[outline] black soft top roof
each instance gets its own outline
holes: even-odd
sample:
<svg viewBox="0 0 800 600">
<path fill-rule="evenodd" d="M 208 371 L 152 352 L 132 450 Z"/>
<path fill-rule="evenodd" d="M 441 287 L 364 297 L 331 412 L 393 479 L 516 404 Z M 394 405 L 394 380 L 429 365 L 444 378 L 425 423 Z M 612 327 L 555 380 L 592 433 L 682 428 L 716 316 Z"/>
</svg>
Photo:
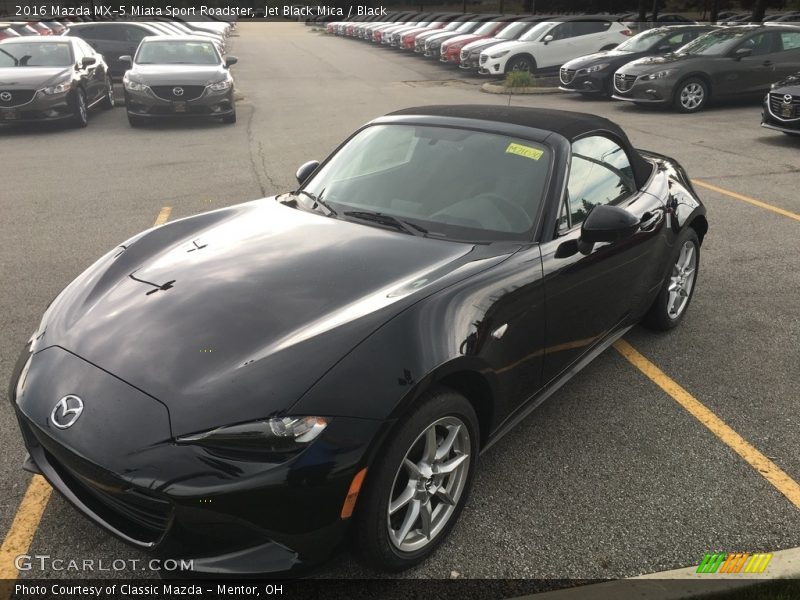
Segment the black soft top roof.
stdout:
<svg viewBox="0 0 800 600">
<path fill-rule="evenodd" d="M 386 116 L 409 116 L 413 115 L 446 117 L 499 122 L 553 132 L 560 135 L 571 142 L 586 135 L 599 132 L 607 132 L 617 139 L 626 151 L 630 159 L 637 185 L 641 187 L 649 177 L 654 166 L 644 159 L 632 145 L 624 132 L 618 125 L 607 119 L 592 114 L 550 109 L 493 105 L 434 105 L 432 106 L 412 107 L 393 112 Z"/>
</svg>

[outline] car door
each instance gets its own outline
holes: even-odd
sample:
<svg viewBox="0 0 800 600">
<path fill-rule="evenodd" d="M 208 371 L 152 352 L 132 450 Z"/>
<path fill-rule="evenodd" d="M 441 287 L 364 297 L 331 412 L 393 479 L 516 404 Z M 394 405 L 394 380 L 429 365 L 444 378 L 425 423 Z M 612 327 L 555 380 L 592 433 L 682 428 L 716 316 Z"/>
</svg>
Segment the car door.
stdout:
<svg viewBox="0 0 800 600">
<path fill-rule="evenodd" d="M 771 83 L 797 73 L 800 69 L 800 31 L 782 31 L 778 33 L 780 45 L 779 50 L 775 55 L 774 59 L 776 79 L 769 82 Z"/>
<path fill-rule="evenodd" d="M 663 203 L 654 195 L 637 189 L 629 159 L 623 148 L 611 138 L 601 135 L 591 135 L 573 142 L 567 193 L 563 199 L 555 238 L 541 245 L 545 283 L 546 325 L 546 342 L 543 382 L 547 383 L 567 369 L 639 309 L 660 277 L 658 259 L 665 243 L 664 226 L 666 221 Z M 610 204 L 622 207 L 640 218 L 640 230 L 632 236 L 613 243 L 595 244 L 588 248 L 579 244 L 581 225 L 595 205 Z"/>
<path fill-rule="evenodd" d="M 720 96 L 746 94 L 755 94 L 769 88 L 769 84 L 778 79 L 776 62 L 780 40 L 778 33 L 773 31 L 759 31 L 742 40 L 726 57 L 719 57 L 715 62 L 721 68 L 715 79 L 713 92 Z M 751 54 L 741 57 L 737 57 L 737 52 L 745 49 L 749 50 Z"/>
<path fill-rule="evenodd" d="M 534 53 L 537 68 L 544 68 L 548 67 L 559 66 L 568 60 L 573 57 L 575 51 L 573 45 L 573 22 L 564 22 L 556 25 L 544 34 Z"/>
<path fill-rule="evenodd" d="M 101 57 L 82 39 L 76 39 L 75 44 L 78 63 L 85 85 L 88 104 L 92 104 L 105 94 L 105 81 L 106 71 Z M 95 64 L 83 67 L 82 62 L 82 58 L 95 58 Z"/>
</svg>

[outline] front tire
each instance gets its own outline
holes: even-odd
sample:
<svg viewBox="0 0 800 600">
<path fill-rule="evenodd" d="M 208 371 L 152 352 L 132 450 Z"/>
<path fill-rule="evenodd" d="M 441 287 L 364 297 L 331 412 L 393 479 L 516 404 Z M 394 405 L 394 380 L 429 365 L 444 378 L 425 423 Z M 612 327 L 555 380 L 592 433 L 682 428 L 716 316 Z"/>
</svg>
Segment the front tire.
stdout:
<svg viewBox="0 0 800 600">
<path fill-rule="evenodd" d="M 71 121 L 72 125 L 77 128 L 85 128 L 88 123 L 88 111 L 85 94 L 81 88 L 77 88 L 73 97 L 72 106 L 73 115 Z"/>
<path fill-rule="evenodd" d="M 671 269 L 654 302 L 643 320 L 643 324 L 652 329 L 662 331 L 667 331 L 677 326 L 684 317 L 694 293 L 700 262 L 700 243 L 696 231 L 688 226 L 685 231 L 679 236 L 671 261 Z"/>
<path fill-rule="evenodd" d="M 531 58 L 523 55 L 519 55 L 513 57 L 507 61 L 505 69 L 506 74 L 516 71 L 523 71 L 533 73 L 536 68 L 536 62 Z"/>
<path fill-rule="evenodd" d="M 356 517 L 356 538 L 358 550 L 366 562 L 381 570 L 400 571 L 420 563 L 440 545 L 456 522 L 466 502 L 473 478 L 478 449 L 479 428 L 476 415 L 470 403 L 461 394 L 442 388 L 427 394 L 418 406 L 398 427 L 369 470 L 366 488 L 359 499 Z"/>
<path fill-rule="evenodd" d="M 113 109 L 116 104 L 114 93 L 113 84 L 111 79 L 108 75 L 106 78 L 106 84 L 107 88 L 106 93 L 101 103 L 103 108 L 108 109 Z"/>
<path fill-rule="evenodd" d="M 683 113 L 692 113 L 697 112 L 703 109 L 707 103 L 710 95 L 710 89 L 706 82 L 699 78 L 692 77 L 681 82 L 676 89 L 673 104 L 676 110 Z"/>
</svg>

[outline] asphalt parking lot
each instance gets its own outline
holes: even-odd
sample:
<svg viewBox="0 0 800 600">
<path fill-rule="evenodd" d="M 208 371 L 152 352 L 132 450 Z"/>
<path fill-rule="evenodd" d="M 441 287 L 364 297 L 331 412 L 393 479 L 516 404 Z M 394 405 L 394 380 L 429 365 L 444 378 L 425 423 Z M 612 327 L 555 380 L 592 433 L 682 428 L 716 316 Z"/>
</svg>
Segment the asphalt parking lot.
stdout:
<svg viewBox="0 0 800 600">
<path fill-rule="evenodd" d="M 92 113 L 88 128 L 19 127 L 0 129 L 0 281 L 0 380 L 7 382 L 21 345 L 32 334 L 47 303 L 94 259 L 138 231 L 151 226 L 167 206 L 170 220 L 293 188 L 295 168 L 306 160 L 324 157 L 359 124 L 394 109 L 425 104 L 464 103 L 508 104 L 508 97 L 480 93 L 481 80 L 387 48 L 319 34 L 297 23 L 242 23 L 231 53 L 237 55 L 238 124 L 170 123 L 131 130 L 122 108 Z M 800 546 L 800 511 L 797 505 L 618 352 L 611 348 L 481 458 L 471 499 L 449 539 L 431 560 L 402 576 L 537 578 L 591 578 L 622 577 L 697 564 L 707 551 L 771 551 Z M 703 247 L 698 288 L 684 323 L 671 333 L 659 335 L 637 328 L 625 336 L 627 342 L 788 475 L 790 481 L 800 481 L 798 366 L 800 362 L 800 195 L 800 140 L 760 128 L 758 103 L 733 103 L 688 115 L 562 95 L 512 96 L 513 105 L 549 107 L 600 114 L 622 125 L 636 146 L 675 157 L 695 180 L 736 194 L 723 193 L 698 185 L 697 190 L 707 205 L 710 230 Z M 26 553 L 64 558 L 127 559 L 146 557 L 97 529 L 55 494 L 49 500 Z M 25 453 L 11 409 L 0 410 L 2 488 L 0 530 L 6 538 L 31 478 L 20 467 Z M 345 549 L 317 575 L 331 578 L 372 577 Z M 20 577 L 80 577 L 80 572 L 26 571 Z M 148 572 L 125 570 L 102 574 L 124 577 L 153 576 Z"/>
</svg>

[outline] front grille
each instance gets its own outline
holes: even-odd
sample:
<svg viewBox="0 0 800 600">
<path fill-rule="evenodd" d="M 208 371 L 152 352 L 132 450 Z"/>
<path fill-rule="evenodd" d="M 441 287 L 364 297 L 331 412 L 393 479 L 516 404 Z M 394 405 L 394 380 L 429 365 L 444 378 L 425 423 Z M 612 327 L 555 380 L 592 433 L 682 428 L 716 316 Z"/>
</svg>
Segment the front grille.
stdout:
<svg viewBox="0 0 800 600">
<path fill-rule="evenodd" d="M 480 63 L 483 64 L 487 62 L 488 60 L 488 55 L 481 55 L 480 58 Z"/>
<path fill-rule="evenodd" d="M 783 120 L 790 120 L 800 118 L 800 96 L 794 96 L 790 98 L 790 102 L 786 103 L 786 98 L 787 94 L 774 92 L 769 94 L 769 104 L 771 113 L 777 118 Z M 791 106 L 787 115 L 784 111 L 786 106 Z"/>
<path fill-rule="evenodd" d="M 459 57 L 461 61 L 467 60 L 469 56 L 469 51 L 462 50 Z"/>
<path fill-rule="evenodd" d="M 159 86 L 151 86 L 153 93 L 161 99 L 173 101 L 190 101 L 198 98 L 203 94 L 205 87 L 196 85 L 163 85 Z M 183 90 L 182 94 L 175 94 L 176 90 Z"/>
<path fill-rule="evenodd" d="M 25 104 L 32 100 L 37 90 L 6 90 L 0 89 L 0 108 L 9 108 Z"/>
<path fill-rule="evenodd" d="M 621 92 L 625 92 L 630 90 L 633 86 L 636 80 L 636 75 L 628 75 L 617 73 L 614 78 L 614 84 L 617 90 Z"/>
<path fill-rule="evenodd" d="M 574 79 L 577 70 L 572 69 L 560 68 L 560 79 L 563 84 L 567 85 L 571 83 Z"/>
</svg>

